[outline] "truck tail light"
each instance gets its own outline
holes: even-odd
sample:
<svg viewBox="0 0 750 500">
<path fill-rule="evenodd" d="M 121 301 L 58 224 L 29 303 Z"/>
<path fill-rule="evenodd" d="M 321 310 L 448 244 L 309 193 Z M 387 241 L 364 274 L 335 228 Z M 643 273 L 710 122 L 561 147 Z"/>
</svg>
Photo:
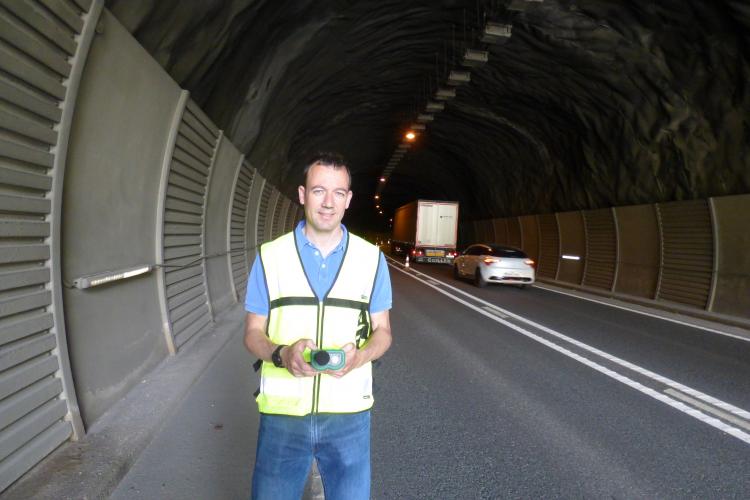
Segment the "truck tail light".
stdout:
<svg viewBox="0 0 750 500">
<path fill-rule="evenodd" d="M 484 264 L 489 266 L 490 265 L 494 263 L 500 262 L 500 260 L 499 258 L 489 257 L 485 257 L 483 260 Z"/>
</svg>

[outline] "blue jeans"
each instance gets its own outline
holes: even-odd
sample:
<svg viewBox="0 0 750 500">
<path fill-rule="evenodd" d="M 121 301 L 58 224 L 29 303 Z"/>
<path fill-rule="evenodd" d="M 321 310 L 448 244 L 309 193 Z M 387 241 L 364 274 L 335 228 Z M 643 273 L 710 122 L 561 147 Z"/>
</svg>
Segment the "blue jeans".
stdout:
<svg viewBox="0 0 750 500">
<path fill-rule="evenodd" d="M 370 491 L 370 411 L 353 414 L 318 414 L 301 417 L 261 414 L 255 464 L 252 485 L 252 498 L 256 500 L 299 500 L 302 496 L 305 483 L 311 468 L 313 456 L 317 461 L 326 500 L 346 500 L 369 499 Z"/>
</svg>

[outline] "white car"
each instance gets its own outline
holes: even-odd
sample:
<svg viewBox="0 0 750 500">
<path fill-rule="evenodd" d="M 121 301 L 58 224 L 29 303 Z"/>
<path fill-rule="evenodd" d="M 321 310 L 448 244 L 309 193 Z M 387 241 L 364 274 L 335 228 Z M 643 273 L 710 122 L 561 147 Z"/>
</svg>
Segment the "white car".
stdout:
<svg viewBox="0 0 750 500">
<path fill-rule="evenodd" d="M 454 259 L 453 272 L 455 278 L 472 278 L 478 287 L 485 287 L 488 283 L 511 284 L 517 285 L 522 288 L 535 282 L 535 263 L 522 251 L 512 247 L 493 244 L 475 244 L 470 246 Z"/>
</svg>

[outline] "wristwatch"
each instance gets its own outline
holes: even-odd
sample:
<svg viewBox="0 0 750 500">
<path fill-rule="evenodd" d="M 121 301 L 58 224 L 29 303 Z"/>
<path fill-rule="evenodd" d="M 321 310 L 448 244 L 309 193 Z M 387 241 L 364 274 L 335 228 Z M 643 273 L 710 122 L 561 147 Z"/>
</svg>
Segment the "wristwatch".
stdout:
<svg viewBox="0 0 750 500">
<path fill-rule="evenodd" d="M 272 363 L 273 362 L 274 366 L 278 368 L 282 368 L 283 366 L 283 361 L 281 357 L 281 351 L 283 347 L 286 347 L 286 345 L 278 345 L 276 349 L 273 352 L 271 358 Z"/>
</svg>

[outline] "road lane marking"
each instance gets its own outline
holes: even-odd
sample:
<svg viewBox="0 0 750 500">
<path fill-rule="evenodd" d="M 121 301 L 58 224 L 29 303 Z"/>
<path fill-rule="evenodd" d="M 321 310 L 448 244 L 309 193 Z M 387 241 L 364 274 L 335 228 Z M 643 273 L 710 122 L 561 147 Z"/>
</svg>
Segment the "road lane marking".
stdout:
<svg viewBox="0 0 750 500">
<path fill-rule="evenodd" d="M 679 399 L 706 412 L 708 412 L 718 417 L 731 422 L 735 425 L 739 426 L 749 431 L 750 431 L 750 422 L 744 420 L 737 417 L 730 413 L 718 409 L 673 389 L 670 388 L 663 391 L 674 398 Z"/>
<path fill-rule="evenodd" d="M 483 310 L 484 309 L 497 316 L 504 319 L 508 317 L 500 311 L 497 307 L 491 306 L 483 306 Z"/>
<path fill-rule="evenodd" d="M 484 305 L 494 307 L 511 318 L 529 325 L 548 334 L 606 359 L 611 362 L 619 365 L 672 388 L 687 394 L 735 415 L 743 419 L 750 420 L 750 412 L 737 407 L 679 383 L 602 351 L 526 318 L 484 300 L 451 285 L 443 282 L 443 288 L 448 288 L 471 299 Z M 429 277 L 429 276 L 416 270 L 410 272 Z"/>
<path fill-rule="evenodd" d="M 440 293 L 495 321 L 515 330 L 523 335 L 581 363 L 601 373 L 643 393 L 744 442 L 750 445 L 750 435 L 720 420 L 683 403 L 599 364 L 495 315 L 446 291 L 444 286 L 469 297 L 473 300 L 501 311 L 513 318 L 526 323 L 559 339 L 574 345 L 661 383 L 721 408 L 741 418 L 750 418 L 750 412 L 741 409 L 676 382 L 575 340 L 551 329 L 496 306 L 443 282 L 443 287 L 433 285 L 416 275 L 428 276 L 416 270 L 405 271 L 398 266 L 391 266 L 396 270 L 434 289 Z"/>
<path fill-rule="evenodd" d="M 603 305 L 654 318 L 714 333 L 733 338 L 747 342 L 750 342 L 750 338 L 711 328 L 706 326 L 698 325 L 648 312 L 629 308 L 625 306 L 610 303 L 590 297 L 581 296 L 561 290 L 553 289 L 536 282 L 534 287 L 555 293 L 569 296 Z"/>
</svg>

